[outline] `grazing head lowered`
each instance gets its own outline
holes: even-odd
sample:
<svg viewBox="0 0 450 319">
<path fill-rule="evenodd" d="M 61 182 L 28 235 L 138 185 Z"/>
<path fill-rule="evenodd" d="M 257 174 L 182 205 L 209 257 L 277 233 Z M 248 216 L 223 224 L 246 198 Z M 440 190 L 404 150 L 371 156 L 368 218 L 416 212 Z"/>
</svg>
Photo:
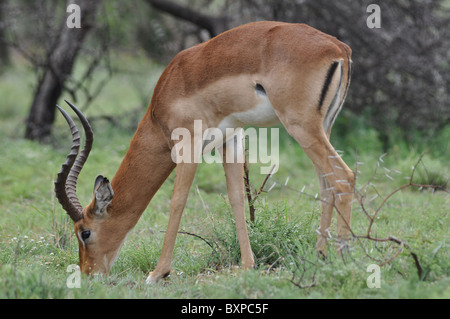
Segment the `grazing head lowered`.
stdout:
<svg viewBox="0 0 450 319">
<path fill-rule="evenodd" d="M 89 123 L 82 113 L 72 104 L 66 101 L 78 116 L 82 124 L 86 134 L 85 147 L 78 156 L 80 145 L 80 135 L 77 127 L 72 119 L 61 107 L 57 106 L 60 111 L 64 116 L 70 127 L 72 135 L 72 148 L 55 182 L 55 190 L 57 198 L 64 209 L 73 221 L 74 225 L 75 233 L 79 243 L 79 248 L 80 268 L 86 273 L 97 272 L 108 273 L 112 264 L 117 256 L 120 249 L 121 241 L 111 240 L 117 237 L 119 228 L 108 220 L 107 215 L 108 206 L 112 201 L 114 194 L 108 179 L 100 175 L 96 179 L 94 185 L 94 198 L 90 204 L 83 209 L 76 194 L 76 187 L 78 176 L 91 150 L 93 142 L 93 132 Z M 105 245 L 108 241 L 109 245 Z"/>
</svg>

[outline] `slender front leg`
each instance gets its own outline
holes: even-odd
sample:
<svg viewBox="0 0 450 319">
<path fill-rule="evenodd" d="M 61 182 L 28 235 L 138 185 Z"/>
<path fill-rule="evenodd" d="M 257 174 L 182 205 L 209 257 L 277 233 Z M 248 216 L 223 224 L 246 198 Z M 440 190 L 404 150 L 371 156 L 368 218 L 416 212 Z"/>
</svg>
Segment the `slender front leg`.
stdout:
<svg viewBox="0 0 450 319">
<path fill-rule="evenodd" d="M 174 185 L 173 193 L 170 206 L 170 214 L 168 226 L 164 239 L 161 256 L 155 269 L 148 277 L 146 282 L 149 284 L 155 283 L 166 276 L 170 273 L 172 258 L 175 242 L 179 227 L 182 214 L 185 207 L 191 185 L 194 178 L 197 166 L 197 163 L 178 163 L 176 170 L 176 175 Z"/>
<path fill-rule="evenodd" d="M 225 171 L 227 187 L 227 191 L 230 203 L 234 213 L 236 224 L 238 239 L 240 244 L 242 268 L 247 269 L 253 268 L 255 264 L 252 251 L 249 240 L 245 215 L 245 204 L 244 173 L 243 163 L 237 162 L 235 157 L 231 159 L 226 157 L 226 148 L 225 144 L 222 150 L 223 166 Z M 236 151 L 243 153 L 244 152 L 243 147 L 238 147 L 242 144 L 238 142 L 237 145 L 230 144 L 232 146 L 236 146 Z"/>
</svg>

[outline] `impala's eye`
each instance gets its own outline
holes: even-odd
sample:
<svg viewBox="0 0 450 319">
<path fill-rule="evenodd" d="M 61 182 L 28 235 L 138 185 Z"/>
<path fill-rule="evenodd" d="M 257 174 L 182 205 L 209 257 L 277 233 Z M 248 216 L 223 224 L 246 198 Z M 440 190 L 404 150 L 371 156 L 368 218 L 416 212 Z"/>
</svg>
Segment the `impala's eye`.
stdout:
<svg viewBox="0 0 450 319">
<path fill-rule="evenodd" d="M 83 240 L 85 240 L 89 238 L 91 234 L 90 230 L 85 230 L 87 231 L 82 231 L 81 236 Z"/>
</svg>

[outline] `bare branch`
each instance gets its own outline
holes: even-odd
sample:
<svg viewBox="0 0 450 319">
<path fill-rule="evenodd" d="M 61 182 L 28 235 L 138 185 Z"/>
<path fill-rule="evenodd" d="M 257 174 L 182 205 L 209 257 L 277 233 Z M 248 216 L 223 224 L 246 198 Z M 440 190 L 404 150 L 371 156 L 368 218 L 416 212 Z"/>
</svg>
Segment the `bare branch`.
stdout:
<svg viewBox="0 0 450 319">
<path fill-rule="evenodd" d="M 215 16 L 207 15 L 191 9 L 187 6 L 183 6 L 173 2 L 165 0 L 146 0 L 154 8 L 170 14 L 175 17 L 179 18 L 192 23 L 202 28 L 207 30 L 211 37 L 213 37 L 223 32 L 228 29 L 228 17 L 224 16 L 220 16 L 216 17 Z"/>
</svg>

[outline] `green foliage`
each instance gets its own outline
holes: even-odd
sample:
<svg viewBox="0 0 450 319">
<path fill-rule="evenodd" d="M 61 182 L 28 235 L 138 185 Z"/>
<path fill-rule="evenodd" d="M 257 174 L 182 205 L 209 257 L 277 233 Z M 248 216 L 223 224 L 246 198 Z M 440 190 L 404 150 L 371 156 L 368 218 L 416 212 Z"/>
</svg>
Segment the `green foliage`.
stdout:
<svg viewBox="0 0 450 319">
<path fill-rule="evenodd" d="M 289 216 L 287 205 L 271 207 L 265 206 L 258 210 L 258 215 L 254 223 L 249 223 L 248 230 L 250 241 L 256 262 L 257 267 L 278 266 L 287 254 L 295 254 L 297 250 L 297 244 L 314 246 L 314 239 L 311 240 L 311 224 L 313 220 L 310 215 L 306 214 L 300 216 Z M 221 263 L 226 264 L 238 264 L 240 259 L 239 243 L 235 229 L 235 221 L 231 214 L 228 214 L 224 220 L 220 222 L 220 228 L 213 224 L 211 240 L 213 240 L 226 257 Z"/>
</svg>

